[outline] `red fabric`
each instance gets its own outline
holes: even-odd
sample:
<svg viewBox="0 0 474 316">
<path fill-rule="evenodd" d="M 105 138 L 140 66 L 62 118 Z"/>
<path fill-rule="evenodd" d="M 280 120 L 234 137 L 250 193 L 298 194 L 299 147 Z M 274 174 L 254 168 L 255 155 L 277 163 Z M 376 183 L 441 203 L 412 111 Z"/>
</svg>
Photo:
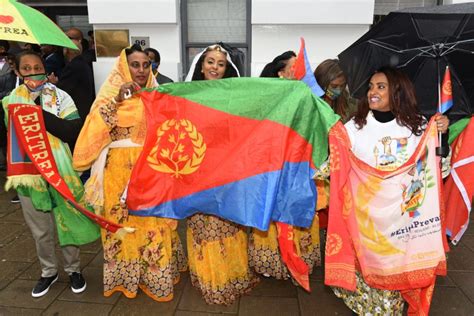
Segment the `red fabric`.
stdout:
<svg viewBox="0 0 474 316">
<path fill-rule="evenodd" d="M 309 269 L 306 263 L 298 256 L 294 243 L 294 237 L 293 226 L 280 222 L 276 222 L 278 233 L 278 239 L 281 256 L 283 261 L 286 265 L 293 278 L 307 291 L 310 292 L 309 277 Z"/>
<path fill-rule="evenodd" d="M 9 114 L 8 124 L 7 147 L 7 176 L 35 175 L 39 175 L 40 173 L 31 161 L 21 145 L 19 143 L 18 137 L 12 121 L 10 111 Z"/>
<path fill-rule="evenodd" d="M 474 159 L 474 121 L 472 117 L 468 125 L 452 144 L 451 174 L 447 179 L 444 186 L 444 196 L 446 203 L 446 227 L 451 236 L 453 243 L 457 243 L 461 237 L 469 222 L 469 214 L 472 206 L 474 191 L 474 161 L 455 168 L 456 163 L 470 159 Z M 460 181 L 459 185 L 455 183 L 454 171 Z M 465 194 L 463 199 L 462 192 Z"/>
<path fill-rule="evenodd" d="M 328 213 L 329 209 L 327 208 L 323 208 L 325 209 L 318 210 L 319 221 L 319 225 L 320 229 L 326 229 L 328 226 Z"/>
<path fill-rule="evenodd" d="M 305 43 L 303 38 L 301 38 L 300 50 L 297 56 L 297 58 L 293 66 L 294 74 L 294 78 L 298 80 L 300 80 L 306 75 L 305 54 L 304 55 L 305 47 Z"/>
<path fill-rule="evenodd" d="M 9 121 L 14 128 L 18 139 L 18 145 L 22 147 L 32 162 L 36 174 L 40 173 L 45 180 L 52 186 L 72 205 L 83 214 L 100 225 L 102 227 L 112 232 L 116 232 L 122 226 L 108 221 L 104 218 L 93 213 L 78 204 L 66 183 L 62 178 L 57 168 L 45 128 L 41 107 L 35 105 L 23 104 L 9 104 Z M 28 171 L 28 175 L 35 174 Z"/>
</svg>

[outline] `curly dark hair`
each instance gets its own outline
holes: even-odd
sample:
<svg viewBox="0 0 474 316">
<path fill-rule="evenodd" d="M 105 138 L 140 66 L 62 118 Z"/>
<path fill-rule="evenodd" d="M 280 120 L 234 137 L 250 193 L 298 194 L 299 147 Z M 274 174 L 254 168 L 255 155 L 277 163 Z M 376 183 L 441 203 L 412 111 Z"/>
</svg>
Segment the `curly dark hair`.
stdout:
<svg viewBox="0 0 474 316">
<path fill-rule="evenodd" d="M 274 58 L 272 62 L 266 64 L 260 75 L 260 77 L 279 77 L 278 72 L 282 70 L 287 64 L 290 59 L 296 56 L 295 52 L 291 51 L 287 51 L 283 53 Z"/>
<path fill-rule="evenodd" d="M 413 134 L 418 136 L 422 134 L 423 130 L 422 128 L 426 121 L 418 109 L 414 86 L 408 76 L 400 70 L 388 67 L 382 67 L 374 73 L 382 73 L 387 77 L 388 83 L 390 109 L 399 125 L 409 128 Z M 360 129 L 366 125 L 367 121 L 367 116 L 370 110 L 367 97 L 361 99 L 357 111 L 354 116 L 354 120 L 357 128 Z"/>
<path fill-rule="evenodd" d="M 220 51 L 223 53 L 227 56 L 228 52 L 225 51 L 221 46 L 216 44 L 216 45 L 209 46 L 206 50 L 197 61 L 194 72 L 193 71 L 192 81 L 201 80 L 205 80 L 204 75 L 201 71 L 202 69 L 202 64 L 208 52 L 216 50 Z M 225 78 L 238 77 L 237 71 L 232 66 L 229 62 L 227 62 L 226 67 L 224 74 L 222 78 Z"/>
</svg>

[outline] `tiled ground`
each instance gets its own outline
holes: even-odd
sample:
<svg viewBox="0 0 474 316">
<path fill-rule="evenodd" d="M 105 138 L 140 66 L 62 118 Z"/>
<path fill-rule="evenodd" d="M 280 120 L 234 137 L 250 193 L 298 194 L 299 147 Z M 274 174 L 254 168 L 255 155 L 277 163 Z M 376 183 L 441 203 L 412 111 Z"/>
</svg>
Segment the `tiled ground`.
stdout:
<svg viewBox="0 0 474 316">
<path fill-rule="evenodd" d="M 0 315 L 142 315 L 175 315 L 180 316 L 225 314 L 246 316 L 251 315 L 352 315 L 343 303 L 335 297 L 329 289 L 323 285 L 321 268 L 311 276 L 312 293 L 307 293 L 300 288 L 296 288 L 290 281 L 279 281 L 263 278 L 259 285 L 248 295 L 243 297 L 233 305 L 228 307 L 207 305 L 201 298 L 198 292 L 190 284 L 188 275 L 183 272 L 181 282 L 176 286 L 174 299 L 168 303 L 156 303 L 141 292 L 136 299 L 128 299 L 118 294 L 106 299 L 102 294 L 102 257 L 101 246 L 99 242 L 83 247 L 81 256 L 83 271 L 88 283 L 88 289 L 83 294 L 74 294 L 70 291 L 65 273 L 60 274 L 60 281 L 53 285 L 47 295 L 38 299 L 33 299 L 30 294 L 31 290 L 40 274 L 33 241 L 23 219 L 19 204 L 14 205 L 9 202 L 13 193 L 1 191 L 0 196 Z M 471 226 L 461 243 L 450 252 L 448 262 L 449 273 L 447 277 L 438 279 L 430 315 L 474 315 L 474 230 Z M 4 179 L 4 173 L 0 173 L 0 177 Z"/>
</svg>

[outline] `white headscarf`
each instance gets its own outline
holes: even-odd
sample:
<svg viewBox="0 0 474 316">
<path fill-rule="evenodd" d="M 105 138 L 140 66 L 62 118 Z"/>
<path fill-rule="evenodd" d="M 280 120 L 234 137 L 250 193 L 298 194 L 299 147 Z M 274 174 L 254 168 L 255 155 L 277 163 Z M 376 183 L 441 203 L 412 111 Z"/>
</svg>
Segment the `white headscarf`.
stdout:
<svg viewBox="0 0 474 316">
<path fill-rule="evenodd" d="M 186 82 L 192 81 L 192 79 L 196 66 L 197 63 L 199 59 L 206 51 L 211 50 L 215 50 L 219 46 L 221 51 L 226 53 L 227 62 L 235 69 L 238 77 L 240 77 L 240 74 L 237 68 L 233 62 L 230 56 L 229 52 L 228 52 L 221 46 L 217 44 L 215 44 L 209 46 L 195 56 L 192 63 L 187 75 L 185 79 Z"/>
</svg>

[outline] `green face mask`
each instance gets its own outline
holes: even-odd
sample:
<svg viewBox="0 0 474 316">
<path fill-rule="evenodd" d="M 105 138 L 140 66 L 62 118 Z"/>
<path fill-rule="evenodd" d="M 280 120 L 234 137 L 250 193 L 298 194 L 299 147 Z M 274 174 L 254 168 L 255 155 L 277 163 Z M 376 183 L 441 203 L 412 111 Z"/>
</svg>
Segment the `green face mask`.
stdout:
<svg viewBox="0 0 474 316">
<path fill-rule="evenodd" d="M 338 98 L 341 94 L 342 93 L 342 89 L 338 88 L 328 88 L 325 93 L 328 98 L 332 100 L 334 100 Z"/>
<path fill-rule="evenodd" d="M 23 77 L 24 83 L 28 88 L 30 91 L 35 92 L 42 90 L 43 86 L 47 82 L 47 78 L 46 74 L 35 74 L 37 75 L 33 75 L 25 76 Z"/>
</svg>

